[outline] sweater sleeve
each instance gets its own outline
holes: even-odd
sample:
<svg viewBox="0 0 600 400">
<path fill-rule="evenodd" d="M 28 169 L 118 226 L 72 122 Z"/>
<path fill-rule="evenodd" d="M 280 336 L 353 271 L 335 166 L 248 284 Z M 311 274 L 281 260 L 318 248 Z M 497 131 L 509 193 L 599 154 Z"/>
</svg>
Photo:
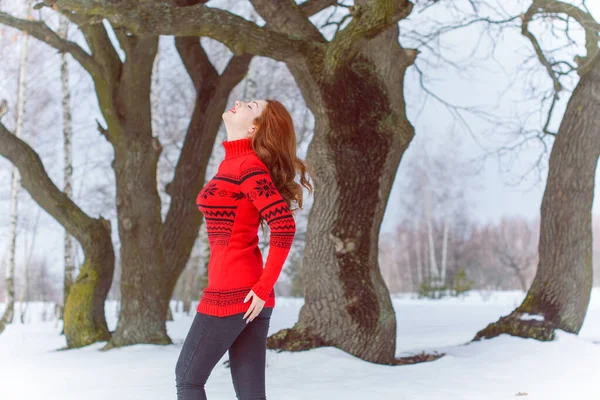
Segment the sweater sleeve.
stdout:
<svg viewBox="0 0 600 400">
<path fill-rule="evenodd" d="M 269 251 L 260 280 L 251 288 L 258 297 L 266 301 L 278 278 L 292 245 L 296 230 L 295 220 L 283 198 L 272 181 L 270 173 L 264 163 L 256 157 L 249 157 L 240 164 L 240 189 L 245 196 L 257 209 L 270 228 Z"/>
</svg>

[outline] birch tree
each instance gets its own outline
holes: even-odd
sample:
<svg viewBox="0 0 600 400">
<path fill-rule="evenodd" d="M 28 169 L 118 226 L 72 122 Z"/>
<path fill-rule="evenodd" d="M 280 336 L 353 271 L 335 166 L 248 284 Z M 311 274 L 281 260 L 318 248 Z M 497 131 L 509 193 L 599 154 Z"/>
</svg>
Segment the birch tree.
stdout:
<svg viewBox="0 0 600 400">
<path fill-rule="evenodd" d="M 446 215 L 443 220 L 443 234 L 442 243 L 441 266 L 441 273 L 440 280 L 445 283 L 447 272 L 448 243 L 450 228 L 450 215 Z"/>
<path fill-rule="evenodd" d="M 432 188 L 432 184 L 428 178 L 425 182 L 425 187 L 423 191 L 423 197 L 424 195 L 423 204 L 424 211 L 423 213 L 427 229 L 427 238 L 429 261 L 429 279 L 431 284 L 434 289 L 442 286 L 443 284 L 438 266 L 436 254 L 436 247 L 434 239 L 433 222 L 433 211 Z"/>
<path fill-rule="evenodd" d="M 64 192 L 66 196 L 73 197 L 72 184 L 73 167 L 71 146 L 72 140 L 72 126 L 71 107 L 67 53 L 63 51 L 60 55 L 60 70 L 62 101 L 63 133 L 64 171 Z M 75 279 L 75 266 L 73 254 L 73 243 L 72 236 L 65 230 L 64 243 L 64 265 L 63 306 L 61 313 L 61 319 L 63 318 L 64 308 L 72 285 Z M 68 32 L 68 19 L 61 17 L 57 36 L 66 41 Z"/>
<path fill-rule="evenodd" d="M 10 214 L 9 231 L 8 265 L 6 271 L 6 301 L 7 305 L 3 316 L 0 322 L 0 332 L 4 330 L 4 326 L 13 321 L 15 300 L 15 285 L 14 281 L 16 257 L 17 228 L 18 222 L 18 201 L 21 184 L 21 179 L 18 168 L 13 165 L 11 176 Z M 17 90 L 16 125 L 15 134 L 16 138 L 21 138 L 23 133 L 24 119 L 26 98 L 27 74 L 27 68 L 29 48 L 29 35 L 25 32 L 22 37 Z"/>
</svg>

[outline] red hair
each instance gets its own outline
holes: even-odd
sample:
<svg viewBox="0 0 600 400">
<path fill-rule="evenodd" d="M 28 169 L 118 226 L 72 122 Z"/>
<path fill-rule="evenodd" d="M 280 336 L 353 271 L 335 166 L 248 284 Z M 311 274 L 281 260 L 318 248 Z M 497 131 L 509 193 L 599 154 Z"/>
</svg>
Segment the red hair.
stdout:
<svg viewBox="0 0 600 400">
<path fill-rule="evenodd" d="M 282 103 L 273 99 L 266 99 L 267 104 L 261 115 L 254 120 L 256 131 L 250 143 L 260 159 L 268 168 L 274 184 L 292 212 L 303 208 L 303 186 L 307 188 L 310 195 L 313 191 L 313 187 L 307 178 L 307 173 L 310 177 L 310 170 L 304 161 L 296 156 L 296 136 L 291 115 Z M 300 173 L 300 184 L 295 181 L 296 173 Z M 291 203 L 296 201 L 298 208 L 292 210 Z"/>
</svg>

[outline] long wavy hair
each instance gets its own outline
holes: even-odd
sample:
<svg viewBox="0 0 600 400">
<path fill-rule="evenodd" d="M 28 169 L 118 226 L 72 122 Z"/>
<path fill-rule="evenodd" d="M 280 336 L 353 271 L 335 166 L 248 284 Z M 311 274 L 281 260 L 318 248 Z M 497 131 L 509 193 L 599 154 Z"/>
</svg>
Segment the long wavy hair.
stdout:
<svg viewBox="0 0 600 400">
<path fill-rule="evenodd" d="M 282 103 L 273 99 L 266 99 L 267 104 L 261 115 L 254 120 L 256 131 L 252 137 L 251 144 L 253 149 L 261 160 L 268 168 L 275 186 L 287 204 L 293 214 L 299 209 L 303 209 L 303 186 L 307 189 L 309 195 L 313 193 L 313 187 L 308 179 L 312 174 L 307 164 L 296 155 L 296 136 L 291 115 Z M 297 208 L 292 209 L 292 202 L 297 203 Z M 299 184 L 295 180 L 296 176 L 299 172 Z M 261 218 L 261 225 L 264 229 L 262 217 Z"/>
</svg>

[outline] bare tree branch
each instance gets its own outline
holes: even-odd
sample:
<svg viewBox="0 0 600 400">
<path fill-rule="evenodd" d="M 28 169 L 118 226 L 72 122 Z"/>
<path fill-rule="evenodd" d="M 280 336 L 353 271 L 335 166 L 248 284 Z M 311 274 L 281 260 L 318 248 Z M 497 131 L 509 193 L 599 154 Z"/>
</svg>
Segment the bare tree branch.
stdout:
<svg viewBox="0 0 600 400">
<path fill-rule="evenodd" d="M 336 35 L 327 47 L 325 59 L 325 66 L 331 72 L 337 68 L 337 66 L 346 64 L 349 60 L 353 58 L 360 49 L 362 44 L 373 38 L 409 15 L 413 8 L 413 3 L 407 0 L 402 1 L 390 0 L 381 0 L 372 2 L 359 4 L 350 8 L 350 13 L 353 17 L 346 27 Z"/>
<path fill-rule="evenodd" d="M 336 31 L 334 32 L 334 36 L 336 36 L 344 23 L 347 19 L 351 18 L 353 16 L 350 14 L 348 14 L 342 17 L 343 18 L 339 21 L 331 21 L 331 18 L 336 14 L 335 9 L 327 19 L 325 23 L 320 28 L 324 28 L 328 26 L 336 26 Z"/>
<path fill-rule="evenodd" d="M 553 93 L 551 105 L 549 109 L 545 124 L 542 129 L 545 134 L 557 135 L 555 133 L 548 130 L 554 108 L 559 97 L 559 92 L 563 89 L 562 85 L 553 70 L 551 63 L 546 58 L 543 53 L 543 51 L 535 35 L 528 30 L 528 25 L 536 11 L 530 12 L 532 9 L 530 8 L 527 13 L 521 16 L 523 22 L 522 25 L 522 34 L 530 40 L 534 48 L 536 54 L 540 62 L 546 69 L 550 78 L 553 80 Z"/>
<path fill-rule="evenodd" d="M 137 35 L 164 35 L 210 37 L 223 43 L 235 54 L 249 53 L 268 57 L 281 61 L 292 59 L 299 54 L 309 54 L 311 50 L 311 43 L 295 35 L 286 35 L 267 27 L 261 27 L 239 16 L 227 11 L 206 6 L 200 3 L 182 7 L 170 3 L 127 0 L 118 1 L 106 0 L 47 0 L 40 4 L 52 7 L 63 13 L 74 13 L 92 18 L 107 18 L 115 27 L 120 26 Z"/>
<path fill-rule="evenodd" d="M 281 61 L 289 60 L 300 54 L 307 55 L 322 43 L 321 34 L 306 19 L 300 18 L 302 10 L 298 7 L 278 3 L 285 16 L 285 20 L 294 27 L 294 33 L 283 34 L 277 31 L 277 26 L 269 27 L 260 27 L 232 13 L 200 4 L 182 7 L 169 3 L 126 0 L 117 1 L 109 0 L 45 0 L 44 4 L 64 12 L 80 13 L 89 17 L 105 17 L 115 25 L 125 27 L 132 33 L 139 34 L 211 37 L 225 44 L 236 54 L 248 53 L 265 56 Z M 327 47 L 326 68 L 333 69 L 354 57 L 362 42 L 366 42 L 407 16 L 411 12 L 413 5 L 409 0 L 381 0 L 370 2 L 365 2 L 349 8 L 353 19 L 334 39 Z M 271 8 L 276 7 L 257 0 L 255 4 Z"/>
<path fill-rule="evenodd" d="M 40 21 L 27 20 L 16 18 L 4 12 L 0 12 L 0 23 L 20 30 L 26 32 L 37 39 L 62 52 L 67 52 L 71 54 L 92 76 L 102 76 L 102 69 L 98 63 L 76 43 L 62 39 L 44 23 Z"/>
<path fill-rule="evenodd" d="M 200 43 L 200 38 L 196 37 L 176 37 L 175 40 L 176 48 L 188 73 L 194 84 L 197 91 L 201 88 L 205 79 L 214 79 L 218 78 L 218 74 Z"/>
<path fill-rule="evenodd" d="M 598 41 L 600 30 L 600 24 L 594 19 L 590 13 L 583 10 L 576 6 L 557 0 L 534 0 L 532 4 L 522 18 L 524 22 L 529 22 L 535 14 L 565 14 L 570 18 L 574 19 L 585 31 L 587 56 L 578 59 L 578 72 L 581 77 L 591 68 L 591 66 L 600 53 L 598 45 Z"/>
<path fill-rule="evenodd" d="M 585 74 L 599 53 L 598 42 L 598 34 L 600 31 L 600 26 L 588 12 L 584 11 L 577 7 L 557 0 L 535 0 L 525 14 L 521 14 L 522 26 L 522 34 L 529 39 L 541 64 L 544 66 L 553 83 L 553 87 L 554 91 L 551 103 L 543 130 L 545 134 L 557 135 L 548 129 L 556 103 L 559 98 L 559 94 L 563 89 L 559 76 L 566 75 L 575 69 L 581 77 Z M 573 43 L 575 42 L 568 36 L 569 19 L 571 18 L 578 22 L 584 29 L 586 33 L 586 43 L 587 55 L 583 58 L 578 58 L 578 68 L 566 62 L 552 62 L 545 56 L 540 44 L 536 37 L 529 29 L 529 24 L 537 14 L 552 14 L 556 13 L 565 14 L 569 17 L 565 20 L 560 16 L 553 17 L 564 21 L 567 25 L 567 38 Z M 567 64 L 569 68 L 567 72 L 556 71 L 553 67 L 562 63 Z"/>
<path fill-rule="evenodd" d="M 50 179 L 37 153 L 28 145 L 9 131 L 4 125 L 0 122 L 0 155 L 7 159 L 18 168 L 22 181 L 22 185 L 40 206 L 56 219 L 63 227 L 81 243 L 84 244 L 88 242 L 89 234 L 86 227 L 97 222 L 82 211 L 71 199 L 58 189 Z"/>
<path fill-rule="evenodd" d="M 104 75 L 107 81 L 114 82 L 118 80 L 122 69 L 122 63 L 120 58 L 113 45 L 103 24 L 101 23 L 89 25 L 83 23 L 78 25 L 84 35 L 87 42 L 90 47 L 93 58 L 103 67 Z"/>
<path fill-rule="evenodd" d="M 595 57 L 600 57 L 597 44 L 600 25 L 593 18 L 583 2 L 583 9 L 557 0 L 532 0 L 532 4 L 526 14 L 513 15 L 502 8 L 502 2 L 498 0 L 493 11 L 501 10 L 502 16 L 496 19 L 482 15 L 484 9 L 489 6 L 487 0 L 470 0 L 475 11 L 474 15 L 466 15 L 451 25 L 431 20 L 435 27 L 427 34 L 414 33 L 405 31 L 403 36 L 419 42 L 419 48 L 425 48 L 451 66 L 451 61 L 444 58 L 430 43 L 436 43 L 443 34 L 480 23 L 488 25 L 487 33 L 493 42 L 492 29 L 505 29 L 509 27 L 519 27 L 525 37 L 532 43 L 535 50 L 534 55 L 531 59 L 541 63 L 551 78 L 554 85 L 542 94 L 536 93 L 533 97 L 544 105 L 550 103 L 547 112 L 545 106 L 541 112 L 539 107 L 534 111 L 548 114 L 543 116 L 543 127 L 532 130 L 517 126 L 514 132 L 520 139 L 513 146 L 503 146 L 497 150 L 498 157 L 512 154 L 533 139 L 544 148 L 544 153 L 540 155 L 534 167 L 541 171 L 540 163 L 547 150 L 546 136 L 556 136 L 549 128 L 559 97 L 559 91 L 563 91 L 563 77 L 569 75 L 574 71 L 583 76 L 596 59 Z M 575 57 L 575 63 L 561 60 L 554 60 L 551 56 L 565 48 L 580 45 L 569 34 L 569 29 L 579 28 L 571 25 L 580 25 L 585 29 L 587 57 Z M 567 38 L 567 43 L 550 50 L 546 49 L 542 50 L 542 46 L 529 30 L 530 21 L 545 24 L 544 29 L 549 30 L 551 35 L 561 41 Z M 440 99 L 424 86 L 421 75 L 421 85 L 425 92 L 449 108 L 450 112 L 457 117 L 474 139 L 485 152 L 484 159 L 493 154 L 484 149 L 460 115 L 461 109 Z M 458 14 L 465 14 L 464 7 L 458 8 L 451 3 L 447 5 Z M 496 126 L 505 128 L 513 121 L 502 121 Z M 556 21 L 563 21 L 566 26 L 558 27 Z M 425 9 L 436 1 L 426 3 Z M 422 64 L 427 58 L 420 58 Z M 416 64 L 418 73 L 422 74 Z M 526 172 L 521 178 L 525 179 Z"/>
<path fill-rule="evenodd" d="M 307 40 L 323 43 L 326 43 L 325 39 L 319 31 L 306 16 L 311 16 L 306 13 L 292 1 L 249 0 L 257 12 L 267 21 L 269 26 L 280 32 L 289 34 L 293 33 Z"/>
<path fill-rule="evenodd" d="M 309 0 L 299 5 L 300 9 L 304 12 L 305 15 L 310 16 L 314 15 L 323 10 L 329 7 L 337 4 L 337 0 Z"/>
</svg>

